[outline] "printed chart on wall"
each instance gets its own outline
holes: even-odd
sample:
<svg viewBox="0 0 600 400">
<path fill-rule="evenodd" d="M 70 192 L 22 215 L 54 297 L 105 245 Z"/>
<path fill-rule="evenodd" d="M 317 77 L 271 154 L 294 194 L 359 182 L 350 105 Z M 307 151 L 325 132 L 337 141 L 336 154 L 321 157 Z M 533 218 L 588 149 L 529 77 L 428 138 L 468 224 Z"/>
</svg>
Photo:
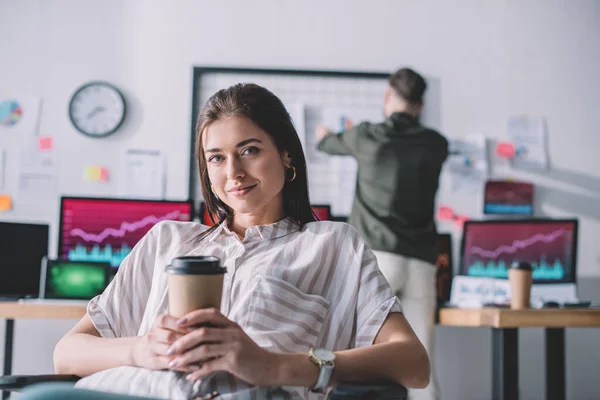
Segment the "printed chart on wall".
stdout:
<svg viewBox="0 0 600 400">
<path fill-rule="evenodd" d="M 34 96 L 4 96 L 0 95 L 0 132 L 17 132 L 21 134 L 35 135 L 37 132 L 41 106 L 41 99 Z"/>
<path fill-rule="evenodd" d="M 449 139 L 449 150 L 450 154 L 448 158 L 446 167 L 451 177 L 453 192 L 476 193 L 480 193 L 489 175 L 489 166 L 485 136 L 480 134 L 476 134 L 460 138 Z"/>
<path fill-rule="evenodd" d="M 192 150 L 194 146 L 194 136 L 195 117 L 208 98 L 219 90 L 240 82 L 252 82 L 266 87 L 281 99 L 290 114 L 297 130 L 305 152 L 309 177 L 309 189 L 311 204 L 330 204 L 333 216 L 345 216 L 349 214 L 354 194 L 356 178 L 356 164 L 351 157 L 331 156 L 317 151 L 314 133 L 317 126 L 322 125 L 334 132 L 342 131 L 349 123 L 357 124 L 363 121 L 379 122 L 383 120 L 383 98 L 387 85 L 388 73 L 328 71 L 269 70 L 208 67 L 196 67 L 194 70 L 192 136 Z M 202 199 L 196 163 L 192 152 L 190 170 L 190 197 L 197 202 Z M 435 101 L 426 102 L 423 123 L 435 126 L 430 120 L 437 121 L 439 114 Z M 437 97 L 436 87 L 433 83 L 426 96 Z"/>
<path fill-rule="evenodd" d="M 509 119 L 508 124 L 508 137 L 515 147 L 516 154 L 511 161 L 513 167 L 526 169 L 531 168 L 545 170 L 549 168 L 547 133 L 545 118 L 539 117 L 516 116 Z"/>
</svg>

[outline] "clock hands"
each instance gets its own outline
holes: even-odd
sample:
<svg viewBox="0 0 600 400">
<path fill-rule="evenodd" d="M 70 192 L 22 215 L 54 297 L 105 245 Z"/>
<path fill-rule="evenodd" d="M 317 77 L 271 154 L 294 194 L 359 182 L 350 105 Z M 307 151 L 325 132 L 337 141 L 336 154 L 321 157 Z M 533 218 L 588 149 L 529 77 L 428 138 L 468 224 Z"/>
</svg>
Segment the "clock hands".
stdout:
<svg viewBox="0 0 600 400">
<path fill-rule="evenodd" d="M 107 110 L 106 109 L 104 106 L 96 106 L 94 109 L 87 114 L 86 119 L 88 120 L 90 119 L 99 113 L 100 113 Z"/>
</svg>

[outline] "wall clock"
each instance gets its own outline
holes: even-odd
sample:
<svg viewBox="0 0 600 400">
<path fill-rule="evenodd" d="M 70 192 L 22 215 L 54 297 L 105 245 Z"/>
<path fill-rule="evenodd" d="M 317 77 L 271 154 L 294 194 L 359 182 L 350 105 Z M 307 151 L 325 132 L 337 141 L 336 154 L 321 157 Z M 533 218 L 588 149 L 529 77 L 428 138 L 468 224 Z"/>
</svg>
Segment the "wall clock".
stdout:
<svg viewBox="0 0 600 400">
<path fill-rule="evenodd" d="M 69 118 L 76 129 L 80 132 L 90 137 L 99 138 L 108 136 L 116 132 L 123 122 L 125 117 L 126 109 L 126 105 L 125 100 L 121 92 L 114 86 L 105 82 L 95 81 L 86 84 L 77 89 L 71 98 L 69 105 Z"/>
</svg>

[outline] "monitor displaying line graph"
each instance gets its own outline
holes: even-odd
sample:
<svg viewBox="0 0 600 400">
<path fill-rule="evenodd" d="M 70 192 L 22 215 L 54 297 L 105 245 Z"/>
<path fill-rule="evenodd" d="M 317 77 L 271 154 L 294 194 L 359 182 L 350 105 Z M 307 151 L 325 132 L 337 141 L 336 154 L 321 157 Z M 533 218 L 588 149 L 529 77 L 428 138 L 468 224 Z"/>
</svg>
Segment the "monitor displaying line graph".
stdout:
<svg viewBox="0 0 600 400">
<path fill-rule="evenodd" d="M 107 262 L 113 267 L 118 267 L 139 240 L 157 223 L 164 220 L 191 221 L 193 213 L 191 201 L 158 201 L 142 200 L 63 197 L 61 203 L 59 246 L 58 254 L 60 258 L 66 258 L 73 261 L 84 261 Z"/>
<path fill-rule="evenodd" d="M 507 278 L 510 265 L 516 261 L 527 261 L 533 265 L 533 278 L 535 283 L 546 283 L 575 282 L 577 242 L 577 220 L 532 220 L 467 221 L 464 226 L 460 270 L 460 274 L 477 277 Z"/>
</svg>

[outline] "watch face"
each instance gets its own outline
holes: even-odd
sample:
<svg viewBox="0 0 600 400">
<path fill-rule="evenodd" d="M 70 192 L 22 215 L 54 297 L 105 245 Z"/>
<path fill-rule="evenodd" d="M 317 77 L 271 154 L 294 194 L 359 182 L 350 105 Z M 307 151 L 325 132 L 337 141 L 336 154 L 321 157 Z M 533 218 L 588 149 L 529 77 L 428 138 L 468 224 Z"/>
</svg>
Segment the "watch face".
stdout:
<svg viewBox="0 0 600 400">
<path fill-rule="evenodd" d="M 69 106 L 69 116 L 75 128 L 84 134 L 93 137 L 102 137 L 107 136 L 115 132 L 123 122 L 126 108 L 124 98 L 118 89 L 108 83 L 100 82 L 91 82 L 78 89 L 72 97 Z"/>
<path fill-rule="evenodd" d="M 320 348 L 318 348 L 313 350 L 313 355 L 317 358 L 324 362 L 331 362 L 335 360 L 335 354 L 331 351 L 326 349 Z"/>
</svg>

